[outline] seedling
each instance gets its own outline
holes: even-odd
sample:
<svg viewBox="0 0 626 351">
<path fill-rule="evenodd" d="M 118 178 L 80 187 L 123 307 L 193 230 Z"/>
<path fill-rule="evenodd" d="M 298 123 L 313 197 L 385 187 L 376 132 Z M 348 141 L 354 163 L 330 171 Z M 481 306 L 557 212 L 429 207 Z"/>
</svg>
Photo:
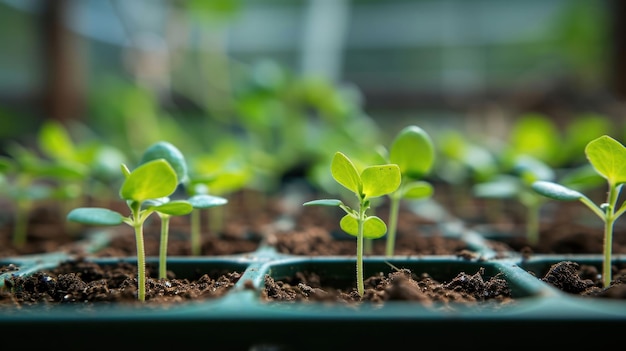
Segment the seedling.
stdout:
<svg viewBox="0 0 626 351">
<path fill-rule="evenodd" d="M 459 192 L 469 184 L 487 181 L 499 171 L 499 167 L 495 153 L 484 144 L 480 144 L 470 140 L 460 131 L 453 129 L 447 129 L 437 136 L 439 156 L 437 171 L 438 177 L 451 184 L 458 185 Z"/>
<path fill-rule="evenodd" d="M 15 247 L 22 247 L 27 242 L 28 226 L 28 216 L 38 201 L 49 199 L 65 197 L 64 188 L 58 188 L 56 182 L 60 182 L 66 179 L 77 179 L 83 176 L 85 169 L 73 164 L 52 162 L 42 158 L 34 151 L 13 143 L 9 149 L 10 156 L 6 157 L 0 156 L 0 172 L 3 176 L 5 184 L 0 191 L 4 195 L 13 200 L 15 206 L 14 211 L 12 242 Z"/>
<path fill-rule="evenodd" d="M 435 156 L 434 147 L 429 135 L 424 130 L 417 126 L 412 125 L 403 128 L 393 141 L 389 153 L 389 163 L 396 164 L 399 166 L 401 174 L 401 183 L 398 189 L 388 195 L 390 199 L 389 229 L 386 241 L 386 256 L 392 256 L 395 251 L 395 242 L 400 203 L 401 199 L 422 199 L 430 197 L 434 191 L 432 185 L 426 181 L 420 180 L 429 172 L 433 165 Z"/>
<path fill-rule="evenodd" d="M 196 209 L 191 213 L 192 235 L 192 252 L 199 252 L 200 226 L 202 210 L 210 208 L 217 207 L 208 212 L 209 218 L 209 232 L 218 235 L 223 230 L 224 208 L 220 205 L 225 205 L 230 194 L 244 189 L 251 186 L 251 182 L 254 178 L 251 164 L 245 159 L 246 151 L 237 138 L 219 140 L 209 154 L 201 154 L 194 158 L 190 164 L 190 180 L 186 188 L 187 194 L 193 198 L 199 196 Z M 259 206 L 258 202 L 252 201 L 243 201 L 251 206 Z"/>
<path fill-rule="evenodd" d="M 225 198 L 204 193 L 198 193 L 198 194 L 191 196 L 188 200 L 193 207 L 191 214 L 191 254 L 196 256 L 201 254 L 201 210 L 221 206 L 227 204 L 228 200 Z"/>
<path fill-rule="evenodd" d="M 438 152 L 434 172 L 438 178 L 445 182 L 449 186 L 450 202 L 449 207 L 452 212 L 466 218 L 474 216 L 476 209 L 473 205 L 471 190 L 473 185 L 480 182 L 485 182 L 493 178 L 500 170 L 494 148 L 487 148 L 484 138 L 480 143 L 471 140 L 459 130 L 447 129 L 437 135 L 437 143 L 436 148 Z"/>
<path fill-rule="evenodd" d="M 107 200 L 111 183 L 119 179 L 119 165 L 125 162 L 126 156 L 119 150 L 110 145 L 97 142 L 94 137 L 91 141 L 76 143 L 71 137 L 70 130 L 58 121 L 50 120 L 44 123 L 38 132 L 37 139 L 40 152 L 54 164 L 75 170 L 78 175 L 71 177 L 59 177 L 55 179 L 57 198 L 61 198 L 62 216 L 66 215 L 70 209 L 84 205 L 90 198 L 95 198 L 101 201 Z M 76 234 L 80 228 L 66 228 L 71 234 Z"/>
<path fill-rule="evenodd" d="M 526 239 L 530 245 L 536 245 L 539 241 L 539 235 L 540 209 L 545 199 L 532 190 L 532 184 L 537 180 L 552 181 L 556 178 L 552 168 L 534 157 L 527 155 L 518 155 L 513 164 L 508 174 L 501 174 L 486 182 L 475 184 L 472 189 L 475 196 L 477 197 L 497 199 L 512 199 L 518 201 L 523 205 L 526 211 Z"/>
<path fill-rule="evenodd" d="M 358 209 L 353 209 L 337 199 L 322 199 L 310 201 L 303 204 L 305 206 L 313 205 L 338 206 L 347 213 L 340 221 L 340 226 L 343 231 L 357 238 L 357 261 L 356 270 L 358 295 L 363 296 L 364 292 L 363 267 L 363 248 L 364 238 L 376 239 L 386 235 L 387 227 L 384 221 L 376 216 L 370 216 L 366 213 L 369 208 L 371 199 L 392 193 L 397 190 L 401 182 L 401 176 L 400 167 L 395 164 L 378 165 L 366 167 L 360 174 L 353 162 L 341 152 L 336 152 L 331 162 L 331 173 L 334 179 L 341 185 L 355 194 L 358 200 Z"/>
<path fill-rule="evenodd" d="M 510 160 L 514 160 L 516 155 L 523 154 L 529 155 L 543 162 L 551 167 L 568 168 L 585 163 L 584 156 L 584 149 L 587 143 L 598 135 L 607 134 L 611 129 L 611 122 L 605 115 L 585 114 L 577 116 L 563 129 L 556 125 L 553 120 L 546 115 L 537 113 L 529 113 L 518 117 L 507 139 L 501 158 Z"/>
<path fill-rule="evenodd" d="M 85 189 L 94 189 L 96 184 L 86 184 L 95 180 L 97 176 L 103 176 L 112 160 L 123 160 L 121 153 L 115 153 L 115 149 L 97 144 L 74 144 L 70 138 L 68 131 L 58 122 L 47 121 L 40 129 L 37 135 L 38 149 L 28 148 L 16 143 L 10 144 L 7 150 L 7 156 L 0 156 L 0 173 L 4 179 L 4 184 L 0 189 L 0 193 L 14 201 L 12 244 L 16 247 L 21 247 L 27 243 L 29 214 L 40 201 L 54 199 L 62 205 L 58 210 L 63 211 L 62 217 L 66 215 L 65 209 L 76 207 L 77 202 L 84 200 L 80 197 L 85 195 Z M 75 228 L 65 227 L 67 234 L 76 234 Z M 101 179 L 108 184 L 112 179 Z"/>
<path fill-rule="evenodd" d="M 500 157 L 504 162 L 511 161 L 515 161 L 518 155 L 528 155 L 552 167 L 562 164 L 562 160 L 565 155 L 563 152 L 563 142 L 558 128 L 548 116 L 538 113 L 528 113 L 516 119 Z"/>
<path fill-rule="evenodd" d="M 172 167 L 175 170 L 178 181 L 178 186 L 188 180 L 187 169 L 187 165 L 184 156 L 180 150 L 170 143 L 165 141 L 160 141 L 148 147 L 142 156 L 139 164 L 143 164 L 158 159 L 165 159 Z M 166 279 L 167 266 L 167 249 L 169 233 L 169 226 L 171 214 L 156 209 L 155 211 L 161 220 L 160 246 L 159 255 L 159 279 Z M 170 200 L 169 196 L 160 199 L 148 200 L 145 205 L 159 206 L 167 204 Z M 187 204 L 188 211 L 180 214 L 187 214 L 193 210 L 192 205 Z M 178 200 L 179 206 L 182 206 L 183 201 Z"/>
<path fill-rule="evenodd" d="M 161 141 L 150 146 L 142 156 L 141 164 L 155 159 L 162 158 L 168 161 L 176 171 L 179 184 L 187 185 L 187 192 L 195 194 L 186 200 L 190 205 L 189 211 L 191 214 L 191 234 L 190 239 L 191 253 L 196 256 L 201 254 L 200 219 L 200 210 L 212 207 L 223 205 L 228 202 L 225 198 L 209 195 L 201 189 L 207 189 L 198 183 L 194 184 L 192 179 L 188 176 L 188 169 L 186 161 L 181 151 L 169 142 Z M 167 248 L 169 229 L 169 219 L 171 215 L 158 210 L 156 211 L 161 220 L 161 230 L 159 278 L 166 279 L 166 266 Z M 164 200 L 169 201 L 166 197 Z"/>
<path fill-rule="evenodd" d="M 176 172 L 169 162 L 162 158 L 143 163 L 131 172 L 125 164 L 120 165 L 125 179 L 121 186 L 119 193 L 121 199 L 125 200 L 130 210 L 130 215 L 126 216 L 106 208 L 86 207 L 73 209 L 67 216 L 68 220 L 89 225 L 100 225 L 111 226 L 126 223 L 134 229 L 137 249 L 138 286 L 138 301 L 145 301 L 146 278 L 145 263 L 145 254 L 143 232 L 144 222 L 155 212 L 170 215 L 183 215 L 189 213 L 191 206 L 187 201 L 159 201 L 159 199 L 167 198 L 175 191 L 179 183 Z"/>
<path fill-rule="evenodd" d="M 607 202 L 598 205 L 585 195 L 578 191 L 554 182 L 540 181 L 533 183 L 532 188 L 541 195 L 553 199 L 563 201 L 571 201 L 578 200 L 584 204 L 604 222 L 603 268 L 602 272 L 603 284 L 605 288 L 610 285 L 612 278 L 611 265 L 613 226 L 618 218 L 626 212 L 626 200 L 618 207 L 617 203 L 622 186 L 626 181 L 626 149 L 621 143 L 607 135 L 603 135 L 589 142 L 585 148 L 586 157 L 597 173 L 607 180 L 608 187 Z"/>
</svg>

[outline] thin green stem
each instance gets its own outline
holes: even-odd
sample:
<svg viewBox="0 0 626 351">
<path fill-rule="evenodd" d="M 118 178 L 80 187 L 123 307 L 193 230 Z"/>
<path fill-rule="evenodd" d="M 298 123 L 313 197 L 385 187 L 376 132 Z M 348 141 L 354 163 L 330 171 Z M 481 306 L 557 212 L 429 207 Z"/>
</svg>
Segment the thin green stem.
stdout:
<svg viewBox="0 0 626 351">
<path fill-rule="evenodd" d="M 196 256 L 200 255 L 201 249 L 200 231 L 201 217 L 201 209 L 194 209 L 191 213 L 190 223 L 191 227 L 191 251 L 193 256 Z"/>
<path fill-rule="evenodd" d="M 161 214 L 161 232 L 160 239 L 159 262 L 159 279 L 167 279 L 167 256 L 168 242 L 169 228 L 170 216 L 166 214 Z"/>
<path fill-rule="evenodd" d="M 609 287 L 612 280 L 612 274 L 611 270 L 612 262 L 612 247 L 613 225 L 617 217 L 615 217 L 615 209 L 619 193 L 619 188 L 617 188 L 612 184 L 609 183 L 608 204 L 607 208 L 605 208 L 605 215 L 604 219 L 605 225 L 604 232 L 603 255 L 603 264 L 602 275 L 604 288 Z"/>
<path fill-rule="evenodd" d="M 363 296 L 364 292 L 363 262 L 363 245 L 364 239 L 363 230 L 364 226 L 365 210 L 363 204 L 361 204 L 359 211 L 358 225 L 357 246 L 357 260 L 356 264 L 357 284 L 357 289 L 359 296 Z"/>
<path fill-rule="evenodd" d="M 389 228 L 387 236 L 386 245 L 386 256 L 389 257 L 393 256 L 395 252 L 395 243 L 399 211 L 400 197 L 392 195 L 390 198 Z"/>
<path fill-rule="evenodd" d="M 131 216 L 126 223 L 130 224 L 133 228 L 135 233 L 137 257 L 138 291 L 138 300 L 141 302 L 145 302 L 146 286 L 145 252 L 143 230 L 143 225 L 147 217 L 150 213 L 141 212 L 141 203 L 134 201 L 128 205 L 131 211 Z"/>
<path fill-rule="evenodd" d="M 31 206 L 31 200 L 17 200 L 17 207 L 15 213 L 15 221 L 13 231 L 13 245 L 17 247 L 21 247 L 25 244 L 27 240 L 28 218 L 29 213 Z"/>
<path fill-rule="evenodd" d="M 145 253 L 143 233 L 143 227 L 142 222 L 137 222 L 134 226 L 135 234 L 136 238 L 137 258 L 138 282 L 138 301 L 145 302 L 146 286 L 146 281 L 145 258 Z"/>
<path fill-rule="evenodd" d="M 603 267 L 602 271 L 603 283 L 604 288 L 609 287 L 612 280 L 612 274 L 611 270 L 612 262 L 612 243 L 613 227 L 614 219 L 608 219 L 605 223 L 604 235 L 603 262 Z"/>
</svg>

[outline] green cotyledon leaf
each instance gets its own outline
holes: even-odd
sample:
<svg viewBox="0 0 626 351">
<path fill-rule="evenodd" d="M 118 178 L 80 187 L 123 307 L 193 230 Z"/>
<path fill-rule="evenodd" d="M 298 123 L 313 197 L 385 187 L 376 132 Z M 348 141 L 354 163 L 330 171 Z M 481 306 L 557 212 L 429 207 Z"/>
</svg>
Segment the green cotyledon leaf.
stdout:
<svg viewBox="0 0 626 351">
<path fill-rule="evenodd" d="M 331 173 L 334 179 L 340 184 L 349 190 L 350 190 L 356 194 L 361 194 L 362 185 L 361 178 L 353 162 L 344 154 L 340 152 L 336 152 L 331 163 Z"/>
<path fill-rule="evenodd" d="M 104 225 L 108 226 L 117 225 L 123 223 L 123 217 L 120 213 L 104 208 L 96 208 L 86 207 L 84 208 L 78 208 L 74 209 L 68 213 L 67 218 L 69 221 L 91 225 Z"/>
<path fill-rule="evenodd" d="M 389 154 L 389 162 L 399 166 L 402 174 L 414 179 L 420 179 L 429 172 L 434 164 L 435 154 L 433 143 L 429 135 L 421 128 L 413 124 L 402 129 L 393 142 Z"/>
<path fill-rule="evenodd" d="M 397 190 L 401 182 L 401 174 L 399 166 L 395 164 L 383 165 L 371 166 L 364 169 L 361 175 L 361 179 L 363 186 L 362 193 L 368 198 L 372 198 L 381 196 L 392 193 Z"/>
<path fill-rule="evenodd" d="M 188 178 L 188 169 L 186 161 L 181 151 L 171 143 L 164 141 L 160 141 L 148 147 L 142 156 L 140 163 L 141 164 L 154 160 L 162 158 L 169 162 L 170 164 L 176 172 L 178 181 L 182 183 L 186 182 Z"/>
<path fill-rule="evenodd" d="M 171 195 L 175 190 L 178 184 L 176 173 L 170 164 L 165 159 L 158 159 L 142 164 L 128 175 L 121 187 L 120 193 L 121 199 L 142 202 L 146 200 L 164 197 Z"/>
<path fill-rule="evenodd" d="M 384 236 L 387 231 L 387 227 L 383 220 L 376 216 L 370 216 L 365 219 L 363 233 L 364 238 L 369 239 L 376 239 Z"/>
<path fill-rule="evenodd" d="M 385 223 L 379 217 L 375 216 L 370 216 L 365 219 L 363 226 L 363 237 L 369 239 L 376 239 L 381 237 L 385 235 L 387 231 L 387 227 Z M 348 214 L 343 217 L 340 222 L 340 226 L 344 232 L 353 236 L 358 236 L 358 220 L 353 216 Z"/>
<path fill-rule="evenodd" d="M 534 191 L 546 197 L 557 200 L 564 201 L 568 201 L 579 200 L 584 196 L 580 192 L 573 190 L 559 184 L 553 182 L 547 181 L 535 181 L 531 186 Z"/>
<path fill-rule="evenodd" d="M 610 184 L 615 185 L 626 183 L 626 148 L 616 140 L 607 135 L 604 135 L 589 142 L 585 149 L 585 153 L 589 161 L 597 172 L 609 181 Z"/>
<path fill-rule="evenodd" d="M 402 197 L 408 199 L 424 199 L 430 197 L 434 193 L 434 189 L 432 185 L 425 181 L 414 181 L 416 182 L 407 183 L 403 188 L 403 192 Z"/>
<path fill-rule="evenodd" d="M 337 199 L 320 199 L 318 200 L 314 200 L 306 202 L 302 205 L 305 206 L 317 205 L 326 206 L 340 206 L 342 203 L 342 201 Z"/>
<path fill-rule="evenodd" d="M 177 216 L 189 214 L 194 208 L 190 202 L 183 200 L 174 200 L 152 208 L 156 211 L 169 215 Z"/>
<path fill-rule="evenodd" d="M 228 203 L 228 199 L 218 196 L 203 194 L 199 194 L 197 195 L 191 196 L 188 200 L 194 208 L 203 209 L 224 205 Z"/>
</svg>

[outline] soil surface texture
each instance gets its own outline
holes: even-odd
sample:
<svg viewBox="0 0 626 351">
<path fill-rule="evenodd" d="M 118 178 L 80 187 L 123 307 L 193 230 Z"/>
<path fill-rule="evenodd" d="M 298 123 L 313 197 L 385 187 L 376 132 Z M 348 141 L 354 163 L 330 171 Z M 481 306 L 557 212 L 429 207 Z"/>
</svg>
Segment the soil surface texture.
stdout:
<svg viewBox="0 0 626 351">
<path fill-rule="evenodd" d="M 63 262 L 55 269 L 37 272 L 27 277 L 13 275 L 4 282 L 5 286 L 0 301 L 0 307 L 15 306 L 44 305 L 48 306 L 74 304 L 83 306 L 87 303 L 121 303 L 140 306 L 148 305 L 161 306 L 195 300 L 216 298 L 224 295 L 239 280 L 242 272 L 200 272 L 192 279 L 177 278 L 171 271 L 166 279 L 154 279 L 157 274 L 155 267 L 146 265 L 147 280 L 145 302 L 140 302 L 137 297 L 137 265 L 126 262 L 121 262 L 110 265 L 101 265 L 80 259 Z"/>
<path fill-rule="evenodd" d="M 617 299 L 626 299 L 626 268 L 623 264 L 618 267 L 613 265 L 613 279 L 609 287 L 603 288 L 602 280 L 600 279 L 601 275 L 597 268 L 593 266 L 581 264 L 570 261 L 564 261 L 553 264 L 550 268 L 540 279 L 550 284 L 564 292 L 587 297 L 593 297 Z"/>
<path fill-rule="evenodd" d="M 297 272 L 292 278 L 276 281 L 269 275 L 265 277 L 265 289 L 263 293 L 263 299 L 270 301 L 303 301 L 308 302 L 312 301 L 358 303 L 364 302 L 383 303 L 387 301 L 412 301 L 439 308 L 452 309 L 454 304 L 467 304 L 476 305 L 486 302 L 501 304 L 506 304 L 514 302 L 506 280 L 499 276 L 484 279 L 482 270 L 472 274 L 461 273 L 449 282 L 437 282 L 425 272 L 419 276 L 407 269 L 400 269 L 386 275 L 380 273 L 364 280 L 365 289 L 361 297 L 355 289 L 342 289 L 334 287 L 327 282 L 322 284 L 323 278 L 313 272 Z"/>
<path fill-rule="evenodd" d="M 18 249 L 10 246 L 11 226 L 4 225 L 0 233 L 6 250 L 0 251 L 0 257 L 62 250 L 73 254 L 77 259 L 63 264 L 55 270 L 37 273 L 30 277 L 13 276 L 7 279 L 2 294 L 2 305 L 54 304 L 96 302 L 136 302 L 136 265 L 101 266 L 80 259 L 85 256 L 67 234 L 67 223 L 56 219 L 50 209 L 40 208 L 30 216 L 29 239 L 28 244 Z M 449 306 L 451 302 L 483 303 L 487 300 L 500 304 L 512 303 L 512 299 L 505 280 L 500 277 L 484 278 L 481 272 L 462 272 L 450 281 L 440 282 L 434 280 L 425 272 L 411 272 L 401 269 L 388 275 L 377 274 L 366 278 L 366 292 L 361 298 L 354 289 L 339 288 L 321 284 L 320 277 L 311 272 L 299 272 L 289 280 L 277 281 L 267 276 L 265 289 L 259 292 L 260 297 L 268 301 L 297 301 L 334 300 L 346 303 L 372 302 L 379 303 L 390 300 L 407 300 L 436 305 Z M 285 210 L 284 203 L 275 205 L 255 206 L 269 209 L 261 214 L 239 211 L 244 221 L 235 221 L 222 227 L 219 237 L 203 232 L 202 256 L 238 254 L 255 251 L 261 243 L 272 245 L 281 253 L 309 256 L 326 255 L 356 255 L 356 239 L 340 231 L 337 226 L 342 212 L 320 207 L 300 207 L 282 220 Z M 401 208 L 395 254 L 404 256 L 423 255 L 454 255 L 467 259 L 478 259 L 462 240 L 444 236 L 432 221 Z M 195 280 L 177 278 L 170 272 L 167 282 L 156 279 L 155 267 L 148 267 L 146 304 L 181 302 L 192 299 L 218 297 L 236 282 L 242 272 L 221 272 L 221 276 L 200 274 Z M 561 216 L 551 224 L 542 226 L 541 245 L 563 245 L 544 249 L 523 242 L 517 247 L 512 239 L 508 242 L 491 240 L 495 248 L 498 244 L 503 251 L 518 250 L 528 257 L 536 253 L 588 253 L 582 248 L 591 248 L 592 253 L 601 253 L 602 230 L 588 231 L 589 227 L 574 223 Z M 615 268 L 613 285 L 607 289 L 602 289 L 595 268 L 564 261 L 549 272 L 542 272 L 541 279 L 565 291 L 588 296 L 625 298 L 623 281 L 626 274 Z M 183 218 L 172 217 L 168 256 L 190 255 L 188 224 Z M 135 255 L 135 237 L 131 230 L 122 227 L 125 231 L 106 248 L 91 257 L 126 257 Z M 146 227 L 145 235 L 146 255 L 158 256 L 160 222 L 157 218 Z M 383 255 L 385 238 L 370 242 L 371 246 L 366 247 L 366 255 Z M 621 228 L 616 228 L 614 252 L 619 253 L 625 246 L 622 242 Z M 19 270 L 15 264 L 1 266 L 3 272 Z M 565 282 L 558 282 L 559 274 L 565 274 Z M 379 216 L 387 222 L 384 209 Z M 64 238 L 59 239 L 55 234 L 61 234 Z"/>
</svg>

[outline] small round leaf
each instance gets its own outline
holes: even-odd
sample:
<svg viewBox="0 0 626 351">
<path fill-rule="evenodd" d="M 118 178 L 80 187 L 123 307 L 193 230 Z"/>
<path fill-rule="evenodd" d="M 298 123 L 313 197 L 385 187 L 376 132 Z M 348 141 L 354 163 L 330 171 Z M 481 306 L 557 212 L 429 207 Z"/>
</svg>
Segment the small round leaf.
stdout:
<svg viewBox="0 0 626 351">
<path fill-rule="evenodd" d="M 123 217 L 120 213 L 104 208 L 92 208 L 86 207 L 84 208 L 78 208 L 74 209 L 68 213 L 67 218 L 69 221 L 92 225 L 104 225 L 108 226 L 117 225 L 123 223 Z"/>
<path fill-rule="evenodd" d="M 361 179 L 363 184 L 363 194 L 368 198 L 372 198 L 382 196 L 393 192 L 397 190 L 401 182 L 401 177 L 400 168 L 395 164 L 389 164 L 385 165 L 371 166 L 364 169 L 361 175 Z"/>
<path fill-rule="evenodd" d="M 578 200 L 584 196 L 579 192 L 568 188 L 556 183 L 547 181 L 537 181 L 532 184 L 532 189 L 538 193 L 549 198 L 557 200 L 565 201 L 569 201 Z"/>
<path fill-rule="evenodd" d="M 340 152 L 336 152 L 331 163 L 331 173 L 334 179 L 340 184 L 349 190 L 350 190 L 356 194 L 360 194 L 361 188 L 362 186 L 360 177 L 355 166 L 347 156 Z"/>
<path fill-rule="evenodd" d="M 176 189 L 178 185 L 177 177 L 175 172 L 171 165 L 164 159 L 158 159 L 143 164 L 130 173 L 123 183 L 120 191 L 120 195 L 122 199 L 142 202 L 146 200 L 164 197 L 171 195 Z"/>
<path fill-rule="evenodd" d="M 626 148 L 616 140 L 606 135 L 605 135 L 589 142 L 585 149 L 585 153 L 588 159 L 596 171 L 614 185 L 626 183 Z"/>
<path fill-rule="evenodd" d="M 384 236 L 387 231 L 387 227 L 383 220 L 376 216 L 367 217 L 364 223 L 363 234 L 364 238 L 371 239 L 376 239 Z"/>
<path fill-rule="evenodd" d="M 229 201 L 222 197 L 203 194 L 195 195 L 189 198 L 188 200 L 194 208 L 202 209 L 219 206 L 224 205 Z"/>
<path fill-rule="evenodd" d="M 185 183 L 188 179 L 188 170 L 186 161 L 181 151 L 172 144 L 165 141 L 160 141 L 147 148 L 140 161 L 140 165 L 150 161 L 162 158 L 169 162 L 175 171 L 180 183 Z"/>
<path fill-rule="evenodd" d="M 387 231 L 387 227 L 385 223 L 379 217 L 371 216 L 366 218 L 363 224 L 363 237 L 369 239 L 376 239 L 381 237 L 385 235 Z M 349 215 L 345 215 L 340 222 L 340 226 L 343 231 L 350 235 L 354 236 L 358 236 L 358 220 L 353 216 Z"/>
<path fill-rule="evenodd" d="M 415 182 L 411 182 L 404 186 L 403 190 L 404 192 L 402 197 L 408 199 L 422 199 L 430 197 L 434 192 L 434 188 L 430 183 L 423 181 L 417 181 Z"/>
<path fill-rule="evenodd" d="M 347 215 L 343 216 L 341 220 L 340 221 L 340 226 L 342 230 L 348 234 L 353 236 L 357 236 L 358 234 L 358 222 L 356 218 L 354 216 L 347 214 Z"/>
<path fill-rule="evenodd" d="M 193 210 L 193 206 L 190 202 L 182 200 L 174 200 L 152 208 L 155 210 L 155 211 L 169 215 L 177 216 L 189 214 Z"/>
<path fill-rule="evenodd" d="M 402 174 L 415 179 L 421 178 L 429 172 L 434 164 L 435 154 L 433 143 L 429 135 L 421 128 L 414 125 L 410 125 L 401 130 L 392 143 L 389 155 L 389 159 L 391 163 L 397 164 L 400 168 Z"/>
</svg>

